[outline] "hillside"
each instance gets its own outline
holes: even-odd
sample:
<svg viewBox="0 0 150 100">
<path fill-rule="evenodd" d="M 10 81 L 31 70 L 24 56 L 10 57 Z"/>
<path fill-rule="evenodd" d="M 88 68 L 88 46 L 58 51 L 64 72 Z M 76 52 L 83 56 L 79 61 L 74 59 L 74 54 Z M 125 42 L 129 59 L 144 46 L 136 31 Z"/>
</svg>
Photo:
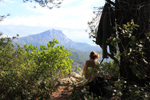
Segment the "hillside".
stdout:
<svg viewBox="0 0 150 100">
<path fill-rule="evenodd" d="M 85 52 L 71 48 L 66 48 L 71 54 L 72 52 L 72 56 L 69 57 L 69 58 L 74 60 L 75 64 L 74 62 L 72 66 L 74 68 L 78 66 L 78 67 L 83 68 L 85 61 L 89 59 L 89 55 L 91 51 L 83 51 Z M 97 50 L 94 52 L 97 52 L 100 56 L 98 60 L 100 62 L 102 59 L 101 53 L 98 53 L 101 51 Z M 108 59 L 104 59 L 104 62 L 108 62 L 112 61 L 109 57 Z"/>
<path fill-rule="evenodd" d="M 77 66 L 82 68 L 86 60 L 89 59 L 89 52 L 91 51 L 86 51 L 82 52 L 82 51 L 71 48 L 67 48 L 67 50 L 71 53 L 72 53 L 71 57 L 70 55 L 69 58 L 74 60 L 74 64 L 73 62 L 72 67 L 73 68 L 77 67 Z"/>
</svg>

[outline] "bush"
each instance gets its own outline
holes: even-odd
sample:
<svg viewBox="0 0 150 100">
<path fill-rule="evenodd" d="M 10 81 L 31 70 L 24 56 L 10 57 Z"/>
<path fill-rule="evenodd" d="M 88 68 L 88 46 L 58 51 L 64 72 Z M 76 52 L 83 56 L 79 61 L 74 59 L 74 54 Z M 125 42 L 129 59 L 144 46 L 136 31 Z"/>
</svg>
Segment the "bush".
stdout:
<svg viewBox="0 0 150 100">
<path fill-rule="evenodd" d="M 27 99 L 31 100 L 36 99 L 46 99 L 50 98 L 51 94 L 54 90 L 56 90 L 59 85 L 58 81 L 57 81 L 59 76 L 63 76 L 62 75 L 71 71 L 71 64 L 73 61 L 67 56 L 72 55 L 62 46 L 55 46 L 55 44 L 58 44 L 58 41 L 54 39 L 46 44 L 48 45 L 47 46 L 41 45 L 39 51 L 36 46 L 28 45 L 24 45 L 24 47 L 20 47 L 19 45 L 14 46 L 12 43 L 12 39 L 8 37 L 0 37 L 0 88 L 0 99 L 12 100 L 17 99 Z"/>
</svg>

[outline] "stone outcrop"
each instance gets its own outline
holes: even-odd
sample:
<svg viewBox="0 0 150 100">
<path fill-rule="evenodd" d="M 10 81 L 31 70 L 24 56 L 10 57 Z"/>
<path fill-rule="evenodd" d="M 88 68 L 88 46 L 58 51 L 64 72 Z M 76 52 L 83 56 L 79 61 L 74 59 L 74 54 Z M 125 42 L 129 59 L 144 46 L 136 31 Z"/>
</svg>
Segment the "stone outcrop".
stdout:
<svg viewBox="0 0 150 100">
<path fill-rule="evenodd" d="M 82 80 L 82 76 L 74 72 L 73 72 L 71 73 L 70 73 L 68 77 L 64 78 L 59 81 L 61 86 L 72 85 L 78 84 L 76 83 L 81 80 Z"/>
</svg>

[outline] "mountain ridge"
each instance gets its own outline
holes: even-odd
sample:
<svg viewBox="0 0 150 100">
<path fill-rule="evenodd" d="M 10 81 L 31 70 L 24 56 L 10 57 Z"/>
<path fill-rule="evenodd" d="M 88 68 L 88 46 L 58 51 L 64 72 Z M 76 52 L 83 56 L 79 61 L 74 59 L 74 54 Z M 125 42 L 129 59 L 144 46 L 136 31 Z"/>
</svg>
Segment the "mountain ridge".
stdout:
<svg viewBox="0 0 150 100">
<path fill-rule="evenodd" d="M 72 48 L 83 51 L 92 51 L 99 50 L 101 49 L 97 46 L 93 46 L 86 43 L 76 42 L 75 42 L 70 39 L 60 30 L 50 29 L 52 30 L 47 30 L 43 32 L 37 34 L 29 35 L 24 37 L 20 37 L 16 40 L 14 40 L 14 42 L 20 44 L 18 45 L 31 44 L 35 46 L 45 45 L 49 42 L 47 41 L 52 41 L 52 40 L 54 37 L 57 41 L 58 39 L 59 45 L 62 45 L 67 48 Z"/>
</svg>

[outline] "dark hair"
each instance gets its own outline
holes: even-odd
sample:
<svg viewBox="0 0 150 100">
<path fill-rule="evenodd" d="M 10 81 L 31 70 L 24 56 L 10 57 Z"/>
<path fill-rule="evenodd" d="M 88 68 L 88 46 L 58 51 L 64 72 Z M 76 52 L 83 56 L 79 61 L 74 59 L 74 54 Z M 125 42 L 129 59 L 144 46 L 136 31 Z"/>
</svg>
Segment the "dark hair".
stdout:
<svg viewBox="0 0 150 100">
<path fill-rule="evenodd" d="M 94 60 L 99 58 L 99 55 L 94 51 L 92 51 L 89 56 L 90 56 L 91 59 L 95 59 Z"/>
</svg>

